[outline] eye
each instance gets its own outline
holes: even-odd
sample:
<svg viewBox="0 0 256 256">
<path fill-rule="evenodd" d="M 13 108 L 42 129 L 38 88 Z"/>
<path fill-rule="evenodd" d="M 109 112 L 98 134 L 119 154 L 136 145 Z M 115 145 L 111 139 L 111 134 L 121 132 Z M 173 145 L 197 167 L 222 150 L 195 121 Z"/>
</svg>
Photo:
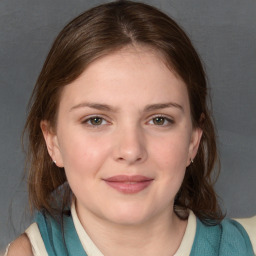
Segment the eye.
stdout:
<svg viewBox="0 0 256 256">
<path fill-rule="evenodd" d="M 174 122 L 173 120 L 164 116 L 156 116 L 150 120 L 149 123 L 150 124 L 156 125 L 159 126 L 167 126 L 173 124 Z"/>
<path fill-rule="evenodd" d="M 98 126 L 107 124 L 107 121 L 103 118 L 99 116 L 92 116 L 94 117 L 87 118 L 87 119 L 83 121 L 83 123 L 88 124 L 90 126 Z"/>
</svg>

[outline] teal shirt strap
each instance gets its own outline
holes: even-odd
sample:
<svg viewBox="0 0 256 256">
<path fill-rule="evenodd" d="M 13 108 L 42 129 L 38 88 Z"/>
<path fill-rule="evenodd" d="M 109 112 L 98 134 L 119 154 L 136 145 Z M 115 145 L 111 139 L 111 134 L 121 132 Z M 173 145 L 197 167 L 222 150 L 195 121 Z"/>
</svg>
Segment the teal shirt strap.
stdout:
<svg viewBox="0 0 256 256">
<path fill-rule="evenodd" d="M 61 224 L 59 223 L 50 216 L 42 213 L 38 213 L 36 217 L 36 221 L 37 223 L 43 240 L 48 254 L 50 256 L 87 256 L 83 248 L 77 233 L 75 229 L 73 221 L 72 216 L 63 216 L 63 228 L 64 234 L 61 228 Z"/>
</svg>

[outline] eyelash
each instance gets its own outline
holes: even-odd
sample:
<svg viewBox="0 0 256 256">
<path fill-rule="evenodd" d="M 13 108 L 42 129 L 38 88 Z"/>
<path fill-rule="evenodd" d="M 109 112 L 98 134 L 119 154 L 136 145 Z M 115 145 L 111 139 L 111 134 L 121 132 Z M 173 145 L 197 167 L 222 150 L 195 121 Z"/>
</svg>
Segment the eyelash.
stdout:
<svg viewBox="0 0 256 256">
<path fill-rule="evenodd" d="M 103 126 L 103 125 L 107 125 L 110 124 L 104 117 L 97 115 L 93 116 L 91 116 L 82 121 L 82 124 L 85 124 L 93 128 L 99 128 Z M 167 127 L 173 124 L 174 124 L 174 120 L 170 118 L 165 116 L 166 115 L 156 115 L 152 117 L 151 117 L 149 121 L 147 122 L 148 124 L 163 127 Z M 155 120 L 158 118 L 161 119 L 165 122 L 164 123 L 158 124 L 154 123 L 154 121 Z M 100 119 L 101 122 L 98 124 L 92 124 L 92 121 L 96 119 Z M 153 123 L 149 123 L 152 122 L 153 122 Z"/>
<path fill-rule="evenodd" d="M 103 125 L 107 125 L 109 122 L 103 117 L 96 115 L 98 116 L 91 116 L 82 121 L 82 124 L 85 124 L 89 126 L 94 128 L 98 128 L 102 126 Z M 95 124 L 92 124 L 92 121 L 96 119 L 100 119 L 102 121 L 100 124 L 97 125 L 98 124 L 93 125 Z M 104 122 L 103 124 L 101 123 L 103 122 Z"/>
<path fill-rule="evenodd" d="M 166 127 L 171 125 L 174 124 L 174 120 L 169 117 L 167 117 L 164 115 L 156 115 L 152 117 L 151 118 L 149 122 L 151 121 L 155 122 L 153 121 L 156 120 L 158 118 L 164 119 L 164 124 L 157 124 L 153 123 L 152 125 Z"/>
</svg>

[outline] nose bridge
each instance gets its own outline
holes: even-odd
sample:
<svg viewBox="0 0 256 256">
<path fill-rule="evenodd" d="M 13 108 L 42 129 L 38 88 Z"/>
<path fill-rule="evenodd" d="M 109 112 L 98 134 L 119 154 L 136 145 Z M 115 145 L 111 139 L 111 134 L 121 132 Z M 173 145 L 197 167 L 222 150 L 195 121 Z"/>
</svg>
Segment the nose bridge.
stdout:
<svg viewBox="0 0 256 256">
<path fill-rule="evenodd" d="M 131 164 L 137 162 L 143 162 L 147 157 L 147 153 L 145 135 L 144 137 L 143 129 L 140 125 L 136 124 L 130 124 L 132 123 L 125 125 L 124 125 L 118 128 L 118 130 L 116 136 L 116 140 L 114 152 L 115 159 L 118 161 L 122 161 L 128 163 L 126 164 Z"/>
</svg>

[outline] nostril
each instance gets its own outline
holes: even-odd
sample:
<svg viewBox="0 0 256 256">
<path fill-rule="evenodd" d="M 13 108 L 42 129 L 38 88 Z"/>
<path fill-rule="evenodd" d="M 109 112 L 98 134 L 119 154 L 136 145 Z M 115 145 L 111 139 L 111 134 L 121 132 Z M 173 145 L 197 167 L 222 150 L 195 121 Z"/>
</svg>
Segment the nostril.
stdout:
<svg viewBox="0 0 256 256">
<path fill-rule="evenodd" d="M 118 156 L 117 161 L 124 162 L 128 162 L 133 163 L 142 161 L 143 158 L 142 157 L 134 158 L 129 157 L 131 158 L 125 157 L 119 157 Z"/>
</svg>

